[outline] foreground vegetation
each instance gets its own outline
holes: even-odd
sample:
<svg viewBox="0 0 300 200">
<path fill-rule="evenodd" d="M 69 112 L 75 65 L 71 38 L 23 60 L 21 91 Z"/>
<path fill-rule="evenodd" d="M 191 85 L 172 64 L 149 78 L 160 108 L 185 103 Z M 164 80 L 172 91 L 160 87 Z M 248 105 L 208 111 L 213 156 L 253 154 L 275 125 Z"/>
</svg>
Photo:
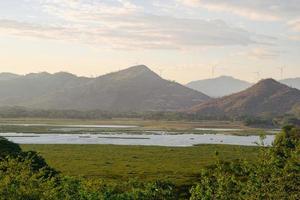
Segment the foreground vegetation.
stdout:
<svg viewBox="0 0 300 200">
<path fill-rule="evenodd" d="M 283 129 L 282 133 L 277 136 L 273 146 L 269 148 L 261 147 L 259 153 L 255 162 L 243 159 L 239 159 L 231 161 L 224 161 L 221 154 L 216 150 L 215 154 L 218 158 L 215 164 L 206 167 L 202 169 L 199 166 L 199 176 L 190 190 L 190 197 L 188 197 L 188 192 L 182 196 L 173 183 L 162 181 L 118 181 L 118 183 L 113 183 L 97 178 L 90 179 L 72 178 L 60 173 L 48 165 L 43 158 L 35 152 L 29 151 L 30 152 L 22 151 L 18 145 L 11 143 L 4 139 L 0 139 L 0 199 L 56 199 L 67 199 L 90 200 L 104 199 L 135 200 L 170 199 L 189 198 L 192 200 L 207 199 L 288 199 L 295 200 L 300 198 L 300 130 L 291 126 L 288 126 Z M 188 163 L 190 160 L 183 160 L 182 163 Z M 88 155 L 86 157 L 88 161 Z"/>
</svg>

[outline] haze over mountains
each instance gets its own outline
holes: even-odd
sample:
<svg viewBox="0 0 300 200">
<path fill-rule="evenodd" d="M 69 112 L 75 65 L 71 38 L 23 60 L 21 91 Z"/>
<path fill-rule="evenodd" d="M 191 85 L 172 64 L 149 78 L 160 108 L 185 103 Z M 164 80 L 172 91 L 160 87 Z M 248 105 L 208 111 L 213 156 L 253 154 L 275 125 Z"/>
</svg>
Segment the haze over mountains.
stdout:
<svg viewBox="0 0 300 200">
<path fill-rule="evenodd" d="M 281 115 L 285 113 L 289 113 L 300 106 L 300 90 L 293 88 L 291 88 L 272 79 L 265 79 L 256 84 L 248 89 L 238 93 L 221 98 L 212 100 L 205 102 L 193 107 L 190 111 L 192 113 L 196 113 L 202 116 L 236 116 L 234 117 L 243 116 L 248 116 Z"/>
<path fill-rule="evenodd" d="M 291 112 L 295 109 L 300 109 L 300 91 L 294 88 L 300 87 L 299 78 L 282 80 L 286 85 L 280 83 L 272 79 L 263 80 L 254 85 L 250 83 L 236 79 L 227 76 L 223 76 L 218 78 L 192 82 L 186 85 L 194 89 L 192 89 L 172 81 L 165 80 L 144 65 L 140 65 L 131 67 L 127 69 L 111 73 L 95 78 L 79 77 L 70 73 L 62 72 L 51 74 L 46 72 L 23 75 L 17 75 L 9 73 L 0 73 L 0 106 L 21 106 L 30 108 L 45 109 L 58 109 L 120 111 L 182 111 L 186 110 L 191 113 L 195 113 L 205 116 L 240 116 L 251 115 L 255 116 L 264 115 L 278 115 Z M 212 99 L 208 95 L 215 97 L 222 96 L 226 96 L 218 99 Z"/>
<path fill-rule="evenodd" d="M 20 77 L 20 75 L 15 74 L 11 73 L 7 73 L 3 72 L 5 73 L 0 73 L 0 81 L 3 80 L 9 80 Z"/>
<path fill-rule="evenodd" d="M 210 99 L 211 98 L 202 93 L 188 88 L 175 82 L 164 80 L 144 65 L 139 65 L 121 71 L 108 74 L 95 78 L 78 77 L 72 74 L 63 72 L 51 74 L 45 72 L 41 73 L 35 73 L 22 76 L 14 77 L 8 74 L 2 74 L 0 81 L 0 106 L 23 106 L 31 108 L 58 109 L 66 109 L 89 110 L 94 109 L 116 111 L 139 111 L 160 110 L 164 111 L 169 110 L 178 110 L 185 109 Z"/>
<path fill-rule="evenodd" d="M 285 79 L 280 81 L 280 82 L 289 86 L 290 87 L 296 88 L 300 90 L 300 78 L 288 78 L 290 79 Z"/>
<path fill-rule="evenodd" d="M 253 84 L 228 76 L 222 76 L 217 78 L 209 79 L 194 81 L 191 82 L 186 85 L 188 87 L 194 89 L 198 91 L 201 91 L 206 94 L 212 97 L 220 97 L 239 92 L 246 89 L 252 85 Z"/>
<path fill-rule="evenodd" d="M 215 78 L 211 79 L 207 79 L 189 82 L 186 86 L 193 89 L 204 93 L 211 97 L 222 97 L 236 93 L 244 90 L 248 88 L 254 84 L 228 76 L 222 76 Z M 279 83 L 280 82 L 294 88 L 300 89 L 300 78 L 291 78 L 289 79 L 279 80 Z"/>
</svg>

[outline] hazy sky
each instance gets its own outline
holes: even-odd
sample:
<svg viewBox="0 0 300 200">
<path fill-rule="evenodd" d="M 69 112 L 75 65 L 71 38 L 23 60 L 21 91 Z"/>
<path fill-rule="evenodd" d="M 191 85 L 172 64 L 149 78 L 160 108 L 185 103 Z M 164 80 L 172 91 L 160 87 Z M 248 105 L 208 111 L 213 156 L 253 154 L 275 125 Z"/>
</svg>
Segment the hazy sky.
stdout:
<svg viewBox="0 0 300 200">
<path fill-rule="evenodd" d="M 145 64 L 165 78 L 183 83 L 193 80 L 213 77 L 212 66 L 216 66 L 214 76 L 229 75 L 253 82 L 260 78 L 272 77 L 277 79 L 281 77 L 280 68 L 284 66 L 283 78 L 300 76 L 300 0 L 130 0 L 0 0 L 0 72 L 8 71 L 21 74 L 45 71 L 51 72 L 66 71 L 80 75 L 94 76 L 121 69 L 138 64 Z"/>
</svg>

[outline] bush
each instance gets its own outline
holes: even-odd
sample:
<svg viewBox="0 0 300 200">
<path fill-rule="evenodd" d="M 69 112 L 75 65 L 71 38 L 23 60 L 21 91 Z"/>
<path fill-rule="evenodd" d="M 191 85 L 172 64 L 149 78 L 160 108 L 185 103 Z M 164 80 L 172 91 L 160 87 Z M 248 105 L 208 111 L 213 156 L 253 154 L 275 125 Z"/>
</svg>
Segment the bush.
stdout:
<svg viewBox="0 0 300 200">
<path fill-rule="evenodd" d="M 289 199 L 293 200 L 300 199 L 300 130 L 292 126 L 288 126 L 282 129 L 284 130 L 277 136 L 272 148 L 261 147 L 261 152 L 257 163 L 250 163 L 240 160 L 228 163 L 225 163 L 220 161 L 215 165 L 203 170 L 201 174 L 199 183 L 191 188 L 191 200 L 226 199 Z"/>
<path fill-rule="evenodd" d="M 6 138 L 0 137 L 0 159 L 2 159 L 9 155 L 16 155 L 20 153 L 21 151 L 21 149 L 19 145 L 9 141 Z"/>
</svg>

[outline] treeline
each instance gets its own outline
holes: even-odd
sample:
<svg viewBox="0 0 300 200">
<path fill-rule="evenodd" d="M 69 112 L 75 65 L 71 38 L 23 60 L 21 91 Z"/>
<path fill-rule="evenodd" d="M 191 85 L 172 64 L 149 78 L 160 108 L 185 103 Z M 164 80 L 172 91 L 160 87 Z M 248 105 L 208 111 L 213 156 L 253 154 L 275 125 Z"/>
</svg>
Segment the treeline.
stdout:
<svg viewBox="0 0 300 200">
<path fill-rule="evenodd" d="M 239 121 L 243 121 L 245 125 L 249 126 L 264 127 L 281 127 L 290 124 L 300 125 L 300 116 L 289 114 L 284 114 L 281 116 L 277 116 L 275 117 L 271 115 L 259 116 L 225 116 L 227 115 L 219 116 L 205 116 L 195 113 L 178 112 L 166 111 L 158 111 L 136 112 L 124 112 L 96 110 L 81 111 L 77 110 L 58 110 L 36 109 L 30 109 L 23 107 L 0 107 L 0 118 L 42 118 L 81 119 L 101 119 L 124 118 L 136 118 L 148 120 L 166 120 L 170 121 L 183 120 L 188 121 L 211 120 L 218 120 Z"/>
<path fill-rule="evenodd" d="M 180 199 L 180 195 L 173 184 L 161 181 L 149 182 L 143 182 L 133 181 L 125 182 L 120 180 L 118 184 L 112 184 L 106 183 L 99 179 L 83 179 L 65 176 L 49 166 L 41 156 L 35 152 L 23 152 L 18 145 L 10 142 L 3 138 L 0 138 L 0 199 L 3 200 L 59 200 L 64 199 L 75 200 L 175 200 Z M 256 162 L 250 163 L 242 159 L 230 162 L 225 162 L 218 160 L 215 165 L 199 170 L 201 172 L 196 184 L 185 194 L 183 199 L 197 200 L 220 199 L 230 200 L 251 199 L 276 199 L 296 200 L 300 199 L 300 129 L 292 126 L 285 126 L 281 133 L 277 135 L 273 146 L 267 148 L 262 146 L 258 149 L 260 152 Z"/>
<path fill-rule="evenodd" d="M 0 117 L 5 118 L 24 118 L 28 117 L 37 118 L 56 118 L 79 119 L 101 119 L 124 118 L 137 118 L 153 120 L 189 120 L 214 119 L 230 119 L 225 117 L 215 118 L 217 117 L 205 117 L 195 114 L 191 114 L 183 112 L 161 111 L 156 111 L 134 112 L 120 112 L 114 111 L 92 110 L 83 111 L 77 110 L 60 110 L 50 109 L 52 110 L 46 109 L 33 109 L 22 107 L 15 106 L 11 107 L 0 107 Z"/>
<path fill-rule="evenodd" d="M 251 116 L 247 116 L 240 118 L 244 123 L 247 126 L 261 127 L 265 128 L 280 127 L 292 124 L 296 126 L 300 126 L 300 118 L 294 115 L 290 114 L 284 114 L 286 115 L 275 117 L 270 116 L 268 117 L 260 117 L 262 116 L 255 117 Z"/>
</svg>

